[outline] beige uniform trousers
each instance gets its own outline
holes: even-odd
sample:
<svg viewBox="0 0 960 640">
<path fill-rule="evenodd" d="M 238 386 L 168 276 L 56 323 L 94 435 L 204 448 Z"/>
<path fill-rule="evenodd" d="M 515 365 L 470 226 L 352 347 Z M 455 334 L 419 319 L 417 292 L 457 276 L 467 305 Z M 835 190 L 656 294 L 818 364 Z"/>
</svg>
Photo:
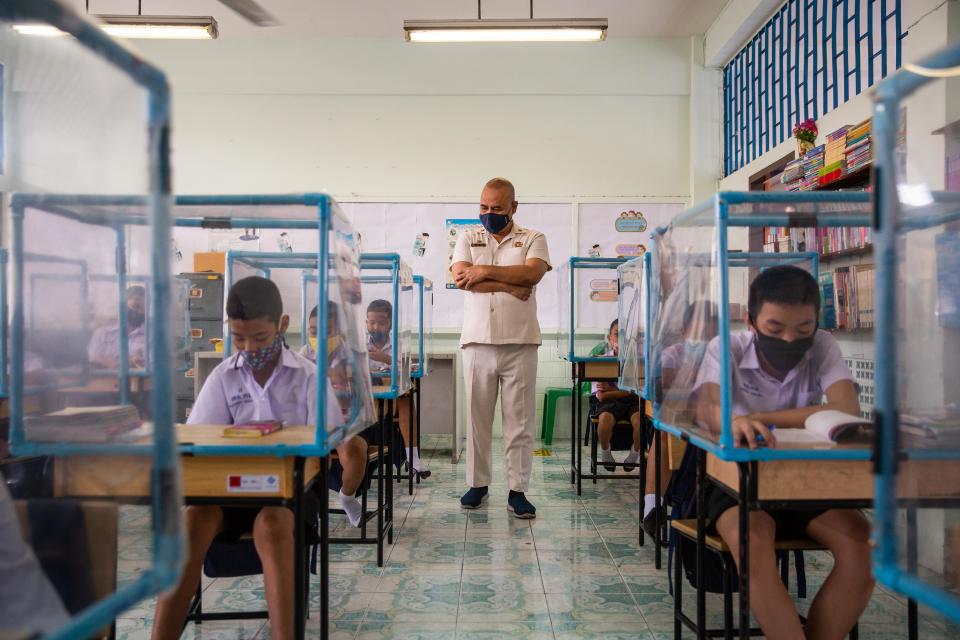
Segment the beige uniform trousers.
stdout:
<svg viewBox="0 0 960 640">
<path fill-rule="evenodd" d="M 491 442 L 495 408 L 500 391 L 506 468 L 508 486 L 512 491 L 527 492 L 531 474 L 533 449 L 535 440 L 536 384 L 538 357 L 538 344 L 513 344 L 493 345 L 472 343 L 463 347 L 463 364 L 466 400 L 469 413 L 467 446 L 466 479 L 469 487 L 483 487 L 491 485 L 492 473 Z"/>
</svg>

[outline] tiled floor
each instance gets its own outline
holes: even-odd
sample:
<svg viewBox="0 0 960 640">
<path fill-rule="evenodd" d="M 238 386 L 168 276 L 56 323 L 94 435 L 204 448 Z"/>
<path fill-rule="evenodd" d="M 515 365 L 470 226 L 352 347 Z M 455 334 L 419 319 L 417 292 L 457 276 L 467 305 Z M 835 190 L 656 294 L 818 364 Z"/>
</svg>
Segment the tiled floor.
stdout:
<svg viewBox="0 0 960 640">
<path fill-rule="evenodd" d="M 665 572 L 654 569 L 652 546 L 638 547 L 638 486 L 631 482 L 603 482 L 586 486 L 580 498 L 568 481 L 569 448 L 562 444 L 551 449 L 552 456 L 535 458 L 530 499 L 538 508 L 537 520 L 520 522 L 507 513 L 502 456 L 496 463 L 490 499 L 482 509 L 468 513 L 459 509 L 458 498 L 465 491 L 464 466 L 449 463 L 449 450 L 438 449 L 449 439 L 428 436 L 423 443 L 433 474 L 410 498 L 403 487 L 397 503 L 398 537 L 382 570 L 376 566 L 374 547 L 332 546 L 331 577 L 331 637 L 345 639 L 593 638 L 667 639 L 673 637 L 672 606 Z M 204 609 L 262 609 L 262 578 L 204 579 Z M 861 639 L 906 638 L 904 601 L 878 588 L 860 626 Z M 188 638 L 270 638 L 269 625 L 256 621 L 189 624 L 184 635 Z M 131 576 L 146 557 L 134 531 L 146 516 L 141 509 L 125 510 L 121 578 Z M 120 638 L 148 638 L 153 604 L 147 601 L 118 620 Z M 960 638 L 960 629 L 923 610 L 921 639 Z M 811 595 L 829 570 L 830 557 L 811 553 L 806 567 Z M 318 636 L 318 587 L 314 578 L 308 636 Z M 722 608 L 716 595 L 708 599 L 708 614 L 718 625 Z M 798 606 L 806 610 L 809 600 Z"/>
</svg>

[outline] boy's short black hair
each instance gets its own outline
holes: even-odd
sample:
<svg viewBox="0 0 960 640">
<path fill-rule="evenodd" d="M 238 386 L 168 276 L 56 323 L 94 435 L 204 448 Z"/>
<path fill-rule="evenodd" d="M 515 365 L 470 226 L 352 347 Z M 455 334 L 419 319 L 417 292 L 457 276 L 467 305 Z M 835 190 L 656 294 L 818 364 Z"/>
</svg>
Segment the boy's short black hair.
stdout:
<svg viewBox="0 0 960 640">
<path fill-rule="evenodd" d="M 144 286 L 140 285 L 132 285 L 127 288 L 126 293 L 128 298 L 132 296 L 138 296 L 144 298 L 146 297 L 146 290 Z"/>
<path fill-rule="evenodd" d="M 696 321 L 704 320 L 712 322 L 716 321 L 718 317 L 718 312 L 717 305 L 709 300 L 704 299 L 695 301 L 687 306 L 684 313 L 682 328 L 687 329 Z"/>
<path fill-rule="evenodd" d="M 614 327 L 618 325 L 619 321 L 619 318 L 615 318 L 611 323 L 608 330 L 608 335 L 613 332 Z"/>
<path fill-rule="evenodd" d="M 308 317 L 308 320 L 316 318 L 318 315 L 318 307 L 316 304 L 312 309 Z"/>
<path fill-rule="evenodd" d="M 768 302 L 776 304 L 795 305 L 813 305 L 818 315 L 821 303 L 818 283 L 809 272 L 796 266 L 784 265 L 766 268 L 750 283 L 748 302 L 748 310 L 751 321 L 755 321 L 764 303 Z"/>
<path fill-rule="evenodd" d="M 388 317 L 392 319 L 392 306 L 390 302 L 380 299 L 378 299 L 371 302 L 368 306 L 366 312 L 369 313 L 373 312 L 378 313 L 385 313 Z"/>
<path fill-rule="evenodd" d="M 261 318 L 267 318 L 279 325 L 283 312 L 282 297 L 276 284 L 270 280 L 259 276 L 250 276 L 235 282 L 231 287 L 227 298 L 226 311 L 228 319 L 235 320 L 253 320 Z"/>
</svg>

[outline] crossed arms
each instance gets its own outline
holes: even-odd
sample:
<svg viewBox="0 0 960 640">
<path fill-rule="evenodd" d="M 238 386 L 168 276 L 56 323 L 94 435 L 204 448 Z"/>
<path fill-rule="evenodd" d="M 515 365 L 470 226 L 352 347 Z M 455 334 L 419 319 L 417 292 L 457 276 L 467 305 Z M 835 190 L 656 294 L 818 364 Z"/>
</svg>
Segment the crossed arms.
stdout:
<svg viewBox="0 0 960 640">
<path fill-rule="evenodd" d="M 540 258 L 530 258 L 522 265 L 509 266 L 477 265 L 463 261 L 454 263 L 451 267 L 455 282 L 459 289 L 480 293 L 506 292 L 521 300 L 527 300 L 530 296 L 533 288 L 542 278 L 548 269 L 548 265 Z"/>
</svg>

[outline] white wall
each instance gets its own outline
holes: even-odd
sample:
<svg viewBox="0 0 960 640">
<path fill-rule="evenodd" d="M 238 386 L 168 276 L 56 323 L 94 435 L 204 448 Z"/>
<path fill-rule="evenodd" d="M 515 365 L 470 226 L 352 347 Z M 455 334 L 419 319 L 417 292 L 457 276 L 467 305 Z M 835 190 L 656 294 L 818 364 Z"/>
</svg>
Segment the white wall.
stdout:
<svg viewBox="0 0 960 640">
<path fill-rule="evenodd" d="M 485 178 L 503 174 L 517 182 L 520 198 L 587 196 L 689 196 L 688 108 L 690 51 L 688 39 L 616 39 L 595 45 L 415 46 L 398 39 L 238 39 L 196 43 L 172 42 L 141 43 L 138 48 L 168 73 L 174 90 L 174 159 L 176 191 L 185 193 L 327 190 L 341 199 L 380 201 L 400 198 L 475 197 Z"/>
</svg>

